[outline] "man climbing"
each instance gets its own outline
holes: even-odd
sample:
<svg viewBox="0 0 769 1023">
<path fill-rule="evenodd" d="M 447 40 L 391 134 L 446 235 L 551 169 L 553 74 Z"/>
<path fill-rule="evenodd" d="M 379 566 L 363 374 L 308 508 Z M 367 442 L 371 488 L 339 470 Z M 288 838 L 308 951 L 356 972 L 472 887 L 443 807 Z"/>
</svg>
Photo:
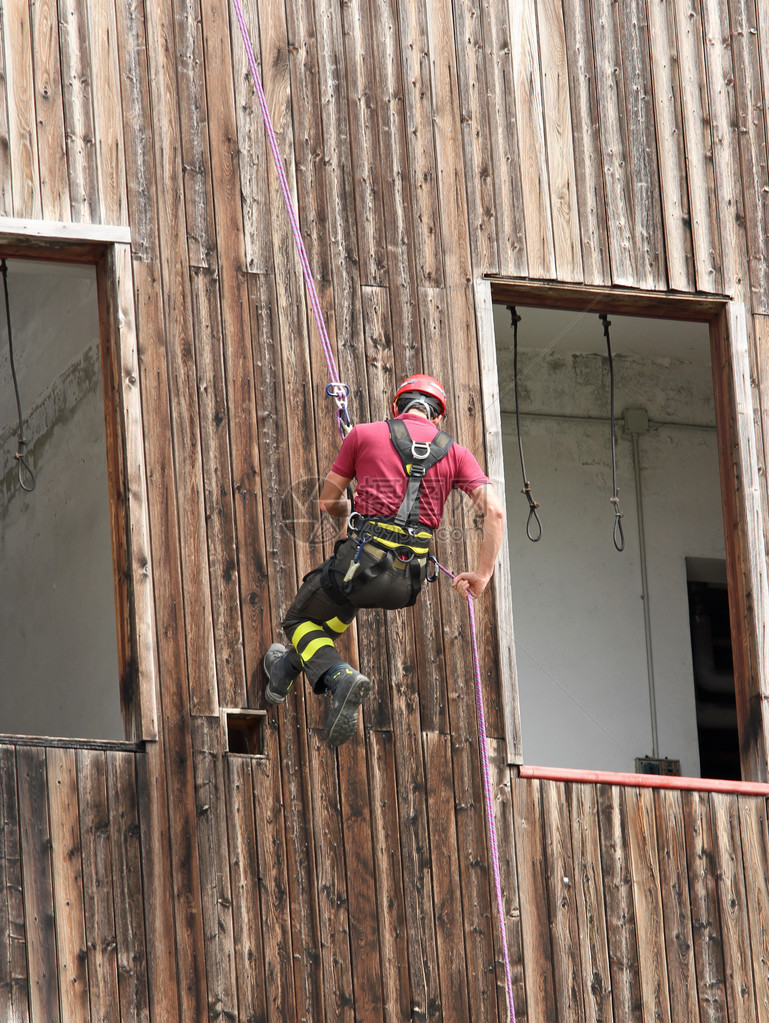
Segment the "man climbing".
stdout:
<svg viewBox="0 0 769 1023">
<path fill-rule="evenodd" d="M 437 379 L 419 373 L 406 379 L 397 391 L 392 407 L 393 420 L 357 425 L 345 438 L 320 493 L 320 510 L 337 517 L 347 517 L 351 509 L 344 492 L 356 478 L 355 510 L 348 520 L 348 536 L 337 543 L 333 557 L 308 574 L 281 624 L 292 646 L 273 643 L 263 658 L 268 680 L 264 698 L 273 705 L 282 703 L 303 669 L 316 694 L 332 691 L 332 704 L 325 723 L 325 739 L 332 747 L 346 742 L 355 731 L 359 707 L 371 689 L 371 681 L 340 658 L 333 643 L 349 626 L 361 608 L 393 609 L 413 605 L 432 564 L 428 546 L 452 488 L 465 491 L 485 521 L 477 569 L 456 575 L 451 585 L 461 594 L 481 595 L 491 577 L 503 534 L 504 512 L 495 490 L 471 453 L 438 427 L 446 411 L 445 393 Z"/>
</svg>

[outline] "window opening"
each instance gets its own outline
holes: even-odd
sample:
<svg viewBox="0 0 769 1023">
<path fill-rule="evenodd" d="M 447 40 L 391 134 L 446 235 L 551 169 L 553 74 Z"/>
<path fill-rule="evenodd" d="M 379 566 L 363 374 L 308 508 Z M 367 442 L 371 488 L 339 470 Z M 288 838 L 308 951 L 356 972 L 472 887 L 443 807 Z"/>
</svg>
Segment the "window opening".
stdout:
<svg viewBox="0 0 769 1023">
<path fill-rule="evenodd" d="M 235 754 L 266 757 L 266 730 L 267 712 L 262 710 L 253 710 L 230 709 L 222 711 L 226 730 L 227 752 Z"/>
<path fill-rule="evenodd" d="M 613 363 L 610 367 L 597 303 L 586 313 L 517 304 L 520 422 L 529 473 L 536 483 L 544 536 L 538 545 L 526 541 L 527 506 L 521 494 L 515 427 L 512 331 L 509 308 L 501 302 L 494 307 L 505 469 L 515 642 L 525 762 L 562 767 L 634 772 L 637 762 L 679 763 L 682 775 L 701 775 L 698 719 L 687 594 L 687 558 L 724 560 L 724 538 L 708 324 L 610 314 Z M 610 372 L 615 374 L 617 490 L 622 501 L 625 551 L 618 556 L 605 523 L 612 514 L 612 460 L 609 448 Z"/>
<path fill-rule="evenodd" d="M 24 403 L 25 455 L 36 472 L 36 488 L 30 493 L 18 487 L 16 452 L 18 421 L 4 316 L 0 322 L 0 443 L 2 471 L 0 506 L 0 646 L 4 664 L 0 679 L 0 733 L 95 739 L 124 738 L 120 699 L 99 312 L 95 266 L 91 265 L 9 258 L 7 262 L 16 375 Z"/>
</svg>

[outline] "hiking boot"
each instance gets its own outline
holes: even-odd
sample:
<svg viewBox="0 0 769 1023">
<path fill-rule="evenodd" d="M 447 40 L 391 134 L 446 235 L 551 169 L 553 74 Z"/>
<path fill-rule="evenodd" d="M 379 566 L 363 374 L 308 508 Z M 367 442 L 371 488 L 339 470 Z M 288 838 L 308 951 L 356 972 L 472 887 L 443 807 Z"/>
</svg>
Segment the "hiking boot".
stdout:
<svg viewBox="0 0 769 1023">
<path fill-rule="evenodd" d="M 283 703 L 302 669 L 295 669 L 287 654 L 287 649 L 283 644 L 274 643 L 268 648 L 263 661 L 264 669 L 268 679 L 264 694 L 265 698 L 270 704 L 277 705 Z"/>
<path fill-rule="evenodd" d="M 332 705 L 326 720 L 325 737 L 328 744 L 333 747 L 341 745 L 351 737 L 356 729 L 358 709 L 372 688 L 372 682 L 345 662 L 330 671 L 329 676 L 325 680 L 328 687 L 333 690 Z"/>
</svg>

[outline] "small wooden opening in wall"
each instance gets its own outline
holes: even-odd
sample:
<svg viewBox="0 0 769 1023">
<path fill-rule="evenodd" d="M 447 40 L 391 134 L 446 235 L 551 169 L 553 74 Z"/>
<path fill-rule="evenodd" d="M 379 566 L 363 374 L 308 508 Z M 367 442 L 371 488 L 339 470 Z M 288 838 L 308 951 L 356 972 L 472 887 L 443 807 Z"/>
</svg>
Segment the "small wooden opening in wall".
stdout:
<svg viewBox="0 0 769 1023">
<path fill-rule="evenodd" d="M 235 710 L 223 710 L 223 718 L 226 732 L 227 752 L 235 754 L 265 757 L 266 753 L 266 727 L 267 713 L 263 710 Z"/>
</svg>

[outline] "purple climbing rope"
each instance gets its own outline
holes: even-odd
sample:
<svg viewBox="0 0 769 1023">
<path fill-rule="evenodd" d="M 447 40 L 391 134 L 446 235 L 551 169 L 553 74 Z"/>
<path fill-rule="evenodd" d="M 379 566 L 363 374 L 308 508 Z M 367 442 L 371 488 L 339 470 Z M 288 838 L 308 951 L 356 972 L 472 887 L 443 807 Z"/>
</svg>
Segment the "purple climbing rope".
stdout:
<svg viewBox="0 0 769 1023">
<path fill-rule="evenodd" d="M 486 725 L 481 680 L 474 603 L 473 598 L 468 591 L 467 596 L 472 647 L 479 739 L 481 756 L 486 817 L 496 895 L 501 941 L 503 952 L 510 1023 L 515 1023 L 515 1015 L 511 968 L 507 944 L 504 904 L 502 894 L 497 837 L 488 754 Z M 455 575 L 436 560 L 435 566 L 450 578 L 454 579 Z"/>
<path fill-rule="evenodd" d="M 338 426 L 343 437 L 349 431 L 352 425 L 347 407 L 348 386 L 340 381 L 338 369 L 320 303 L 283 163 L 270 113 L 240 0 L 232 0 L 233 5 L 239 25 L 253 81 L 261 110 L 265 128 L 293 235 L 299 255 L 305 282 L 327 365 L 330 379 L 325 393 L 334 398 L 337 408 Z"/>
</svg>

